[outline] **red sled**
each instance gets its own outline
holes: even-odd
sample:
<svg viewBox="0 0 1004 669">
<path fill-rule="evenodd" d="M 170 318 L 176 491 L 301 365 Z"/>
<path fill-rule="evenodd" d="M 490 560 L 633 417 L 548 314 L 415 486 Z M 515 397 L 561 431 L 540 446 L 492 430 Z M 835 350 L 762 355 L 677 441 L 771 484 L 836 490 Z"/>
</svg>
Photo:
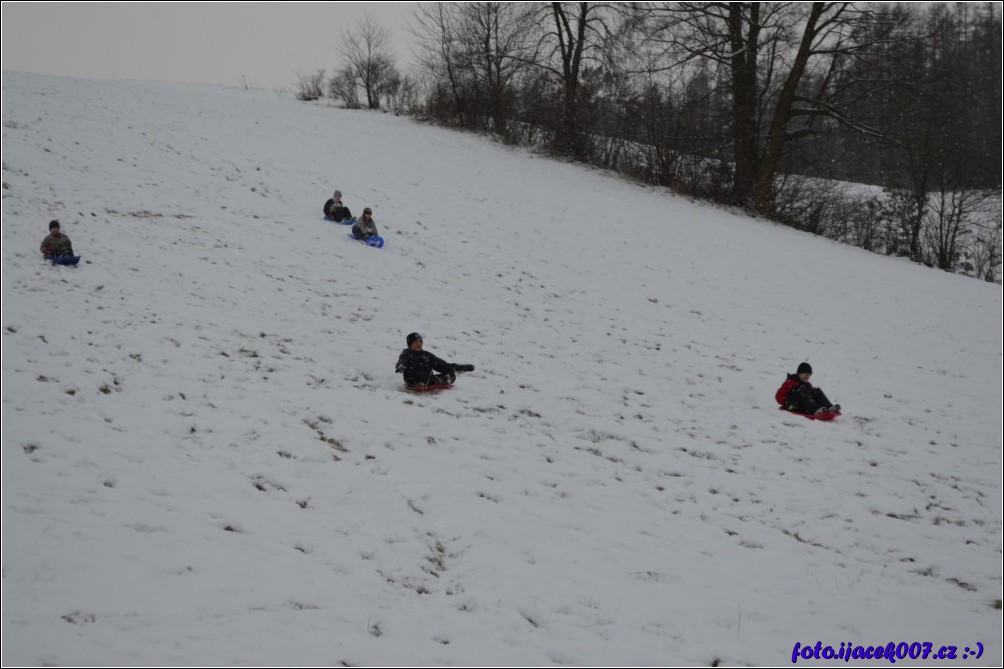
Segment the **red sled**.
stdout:
<svg viewBox="0 0 1004 669">
<path fill-rule="evenodd" d="M 804 413 L 786 409 L 786 408 L 780 405 L 779 409 L 795 415 L 799 415 L 811 420 L 827 421 L 831 421 L 840 416 L 842 412 L 838 411 L 829 411 L 811 414 Z"/>
<path fill-rule="evenodd" d="M 414 393 L 423 393 L 439 391 L 449 389 L 453 387 L 452 384 L 441 384 L 439 385 L 428 385 L 420 387 L 414 387 L 406 386 L 404 387 L 406 391 Z"/>
</svg>

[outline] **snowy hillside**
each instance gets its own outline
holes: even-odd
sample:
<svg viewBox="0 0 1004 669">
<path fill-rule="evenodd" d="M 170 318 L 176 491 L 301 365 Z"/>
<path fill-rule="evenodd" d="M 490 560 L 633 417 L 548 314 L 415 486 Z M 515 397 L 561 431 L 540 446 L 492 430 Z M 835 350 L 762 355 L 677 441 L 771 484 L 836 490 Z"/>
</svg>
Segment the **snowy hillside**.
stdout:
<svg viewBox="0 0 1004 669">
<path fill-rule="evenodd" d="M 3 73 L 3 661 L 5 665 L 541 665 L 790 664 L 794 645 L 924 643 L 986 649 L 970 666 L 1001 664 L 1002 288 L 857 250 L 586 169 L 402 118 L 298 102 L 271 92 L 155 83 L 89 81 Z M 422 332 L 427 351 L 478 368 L 438 396 L 404 393 L 393 366 L 409 331 Z M 777 411 L 773 392 L 802 359 L 815 367 L 814 381 L 846 410 L 835 423 L 821 424 Z M 345 227 L 322 221 L 321 206 L 337 187 L 355 213 L 370 205 L 387 247 L 373 250 L 347 238 Z M 48 266 L 37 249 L 54 217 L 84 258 L 77 268 Z"/>
</svg>

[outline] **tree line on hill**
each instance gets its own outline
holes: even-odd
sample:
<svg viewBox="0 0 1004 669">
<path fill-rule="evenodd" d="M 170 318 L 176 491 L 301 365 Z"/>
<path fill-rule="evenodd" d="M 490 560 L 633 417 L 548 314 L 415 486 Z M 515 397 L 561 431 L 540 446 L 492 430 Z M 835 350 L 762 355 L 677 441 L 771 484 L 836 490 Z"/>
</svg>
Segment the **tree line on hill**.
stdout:
<svg viewBox="0 0 1004 669">
<path fill-rule="evenodd" d="M 391 34 L 368 17 L 344 33 L 340 43 L 341 64 L 329 78 L 322 71 L 300 79 L 299 98 L 312 99 L 327 95 L 350 107 L 385 108 L 453 127 L 489 133 L 509 143 L 541 147 L 555 155 L 607 168 L 696 197 L 741 207 L 752 213 L 860 247 L 992 281 L 1001 282 L 1002 41 L 1000 4 L 801 2 L 790 3 L 720 2 L 622 3 L 582 2 L 526 3 L 421 3 L 411 22 L 418 71 L 402 77 L 389 48 Z"/>
</svg>

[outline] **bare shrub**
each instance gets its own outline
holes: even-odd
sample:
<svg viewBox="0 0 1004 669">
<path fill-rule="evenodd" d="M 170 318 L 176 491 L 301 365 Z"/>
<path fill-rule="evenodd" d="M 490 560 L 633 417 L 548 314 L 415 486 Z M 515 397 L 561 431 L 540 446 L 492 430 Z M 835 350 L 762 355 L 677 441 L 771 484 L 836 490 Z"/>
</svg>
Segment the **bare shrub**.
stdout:
<svg viewBox="0 0 1004 669">
<path fill-rule="evenodd" d="M 323 88 L 325 71 L 323 68 L 310 75 L 298 75 L 298 85 L 296 95 L 297 99 L 303 101 L 311 101 L 316 100 L 323 96 Z"/>
</svg>

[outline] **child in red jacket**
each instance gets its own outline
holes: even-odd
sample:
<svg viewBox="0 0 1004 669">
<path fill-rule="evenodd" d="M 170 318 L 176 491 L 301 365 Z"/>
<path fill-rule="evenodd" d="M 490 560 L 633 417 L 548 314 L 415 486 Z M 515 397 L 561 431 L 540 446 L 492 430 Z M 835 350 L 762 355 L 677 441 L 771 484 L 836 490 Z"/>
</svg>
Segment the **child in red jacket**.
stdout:
<svg viewBox="0 0 1004 669">
<path fill-rule="evenodd" d="M 813 387 L 809 380 L 812 375 L 812 368 L 807 362 L 803 362 L 798 366 L 796 374 L 788 375 L 786 380 L 776 392 L 775 399 L 785 410 L 807 414 L 840 412 L 840 405 L 832 404 L 821 389 Z"/>
</svg>

